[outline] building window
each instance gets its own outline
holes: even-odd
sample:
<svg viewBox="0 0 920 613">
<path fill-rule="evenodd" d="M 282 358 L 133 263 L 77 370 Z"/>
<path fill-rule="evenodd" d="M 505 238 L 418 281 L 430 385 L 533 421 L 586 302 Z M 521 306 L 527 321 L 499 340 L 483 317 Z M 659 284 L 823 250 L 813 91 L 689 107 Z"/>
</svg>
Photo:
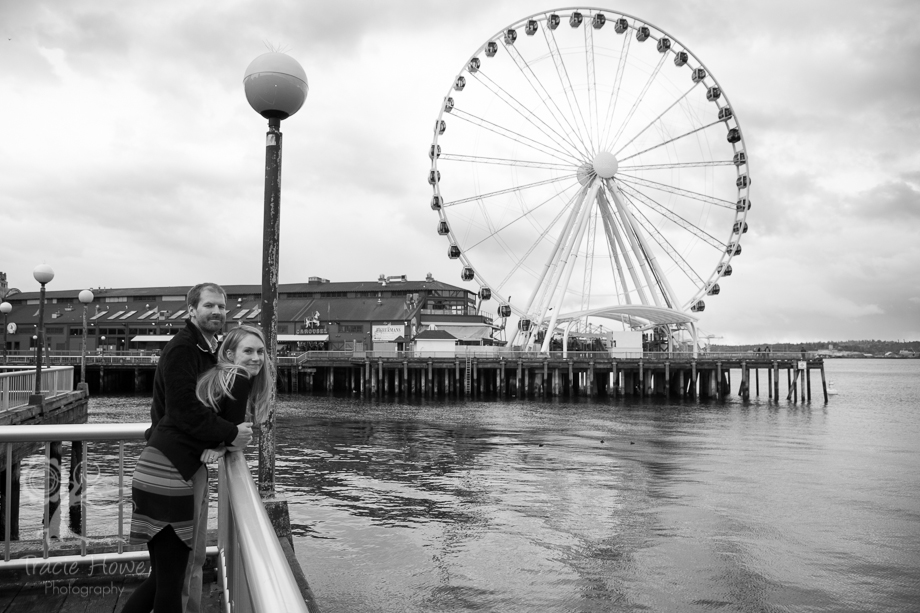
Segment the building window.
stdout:
<svg viewBox="0 0 920 613">
<path fill-rule="evenodd" d="M 364 330 L 363 325 L 339 325 L 339 333 L 362 333 Z"/>
<path fill-rule="evenodd" d="M 175 302 L 184 301 L 187 297 L 184 295 L 165 295 L 160 297 L 160 301 L 167 302 L 171 301 Z"/>
<path fill-rule="evenodd" d="M 127 297 L 125 296 L 116 297 L 115 295 L 111 297 L 105 297 L 104 302 L 109 303 L 127 303 Z"/>
</svg>

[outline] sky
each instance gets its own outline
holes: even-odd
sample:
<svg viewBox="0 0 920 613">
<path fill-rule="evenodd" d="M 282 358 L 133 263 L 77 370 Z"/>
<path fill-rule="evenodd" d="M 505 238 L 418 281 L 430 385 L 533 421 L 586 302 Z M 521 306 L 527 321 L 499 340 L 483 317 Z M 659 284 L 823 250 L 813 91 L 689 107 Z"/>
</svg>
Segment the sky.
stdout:
<svg viewBox="0 0 920 613">
<path fill-rule="evenodd" d="M 444 238 L 436 234 L 427 178 L 432 125 L 451 82 L 477 48 L 502 28 L 534 13 L 568 6 L 510 0 L 393 0 L 385 3 L 276 1 L 260 2 L 0 0 L 0 269 L 20 291 L 37 291 L 31 270 L 43 262 L 56 271 L 49 288 L 180 286 L 210 280 L 225 284 L 260 284 L 261 276 L 265 122 L 246 103 L 241 80 L 250 60 L 272 48 L 292 55 L 305 69 L 311 89 L 302 110 L 284 122 L 280 268 L 280 283 L 304 282 L 312 275 L 336 281 L 372 280 L 381 274 L 436 279 L 476 290 L 460 281 L 460 263 L 447 258 Z M 709 299 L 699 325 L 719 343 L 865 339 L 920 340 L 920 71 L 920 4 L 912 0 L 868 2 L 777 0 L 772 2 L 599 0 L 592 6 L 635 16 L 679 37 L 720 80 L 744 129 L 752 179 L 750 229 L 720 295 Z"/>
</svg>

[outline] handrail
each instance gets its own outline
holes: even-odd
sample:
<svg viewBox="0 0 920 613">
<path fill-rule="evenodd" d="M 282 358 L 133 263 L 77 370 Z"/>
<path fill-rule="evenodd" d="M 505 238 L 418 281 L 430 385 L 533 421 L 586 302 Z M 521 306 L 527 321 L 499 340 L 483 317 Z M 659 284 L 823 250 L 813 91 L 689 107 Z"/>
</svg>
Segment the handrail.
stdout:
<svg viewBox="0 0 920 613">
<path fill-rule="evenodd" d="M 21 368 L 5 367 L 0 370 L 0 411 L 27 406 L 35 388 L 35 372 L 34 368 L 25 369 Z M 40 389 L 47 399 L 73 391 L 73 366 L 51 366 L 47 365 L 42 367 L 41 374 Z"/>
<path fill-rule="evenodd" d="M 226 452 L 220 463 L 223 475 L 220 484 L 226 483 L 227 488 L 221 488 L 220 503 L 222 509 L 229 498 L 229 513 L 224 512 L 225 521 L 220 527 L 218 547 L 229 561 L 234 573 L 240 562 L 245 574 L 244 581 L 234 581 L 229 587 L 229 601 L 234 603 L 236 611 L 255 611 L 259 613 L 294 612 L 310 613 L 308 609 L 257 491 L 242 451 Z"/>
<path fill-rule="evenodd" d="M 217 554 L 222 561 L 227 558 L 238 561 L 229 590 L 235 611 L 248 612 L 309 611 L 256 489 L 242 451 L 227 452 L 219 464 L 218 548 L 208 548 L 208 554 Z M 67 440 L 78 441 L 119 441 L 119 509 L 124 502 L 123 483 L 124 474 L 123 441 L 143 439 L 149 423 L 128 423 L 32 425 L 0 426 L 0 443 L 31 443 Z M 150 555 L 146 551 L 122 552 L 120 543 L 118 554 L 86 554 L 86 538 L 82 536 L 81 555 L 52 556 L 45 545 L 42 559 L 11 559 L 9 533 L 11 473 L 8 469 L 5 486 L 7 490 L 4 528 L 5 554 L 0 561 L 0 569 L 20 570 L 48 559 L 67 564 L 96 564 L 100 560 L 148 560 Z M 6 444 L 6 466 L 12 465 L 13 444 Z M 221 581 L 226 584 L 228 580 L 224 566 L 220 563 Z M 123 539 L 123 517 L 119 511 L 119 537 Z M 45 518 L 46 536 L 44 540 L 47 546 L 47 517 Z M 85 523 L 86 511 L 84 507 L 81 514 Z M 82 469 L 85 484 L 85 460 Z"/>
<path fill-rule="evenodd" d="M 501 350 L 474 350 L 473 346 L 458 346 L 455 351 L 309 351 L 298 356 L 297 365 L 308 363 L 313 360 L 338 359 L 403 359 L 418 358 L 466 360 L 468 356 L 476 359 L 507 360 L 529 359 L 534 360 L 551 359 L 638 360 L 661 361 L 672 360 L 705 361 L 733 360 L 738 361 L 761 361 L 815 359 L 821 358 L 816 352 L 806 352 L 804 357 L 801 352 L 714 352 L 698 353 L 695 357 L 693 352 L 660 352 L 619 350 L 615 349 L 604 351 L 588 351 L 570 350 L 566 352 L 554 351 L 544 353 L 537 351 Z"/>
</svg>

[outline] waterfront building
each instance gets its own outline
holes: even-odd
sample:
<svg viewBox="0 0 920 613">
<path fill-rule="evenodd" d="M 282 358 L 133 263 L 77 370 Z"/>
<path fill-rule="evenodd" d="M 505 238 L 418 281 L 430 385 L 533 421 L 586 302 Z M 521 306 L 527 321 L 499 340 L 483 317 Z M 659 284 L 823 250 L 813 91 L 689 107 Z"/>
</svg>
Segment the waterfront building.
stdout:
<svg viewBox="0 0 920 613">
<path fill-rule="evenodd" d="M 495 345 L 493 315 L 485 310 L 476 293 L 435 280 L 430 274 L 424 281 L 410 281 L 404 276 L 382 276 L 376 281 L 338 282 L 311 276 L 306 283 L 279 284 L 278 331 L 280 353 L 306 350 L 393 351 L 414 340 L 419 333 L 432 327 L 455 336 L 460 345 Z M 88 308 L 87 350 L 91 352 L 137 350 L 156 352 L 183 325 L 187 315 L 185 300 L 190 286 L 137 288 L 91 288 L 96 298 Z M 46 291 L 45 320 L 46 348 L 53 351 L 80 351 L 83 326 L 83 306 L 78 299 L 79 289 Z M 5 298 L 14 307 L 8 318 L 7 349 L 14 350 L 34 349 L 38 314 L 39 291 L 13 293 Z M 227 293 L 227 327 L 241 323 L 258 324 L 260 320 L 261 285 L 223 285 Z"/>
</svg>

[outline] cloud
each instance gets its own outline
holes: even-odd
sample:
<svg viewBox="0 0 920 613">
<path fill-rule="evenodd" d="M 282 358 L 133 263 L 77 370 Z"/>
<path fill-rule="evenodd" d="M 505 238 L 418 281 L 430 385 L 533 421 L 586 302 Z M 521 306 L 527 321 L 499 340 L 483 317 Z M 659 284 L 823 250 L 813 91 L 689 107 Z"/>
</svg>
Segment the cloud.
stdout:
<svg viewBox="0 0 920 613">
<path fill-rule="evenodd" d="M 431 270 L 438 279 L 459 283 L 460 263 L 445 258 L 446 241 L 436 233 L 426 176 L 432 122 L 455 74 L 488 36 L 536 11 L 529 0 L 452 2 L 437 0 L 396 0 L 372 9 L 357 0 L 323 4 L 297 2 L 196 4 L 167 0 L 156 3 L 36 1 L 5 4 L 0 51 L 0 132 L 11 146 L 0 148 L 0 259 L 13 284 L 28 292 L 34 265 L 47 260 L 57 270 L 56 287 L 178 285 L 209 277 L 239 284 L 259 282 L 265 122 L 248 108 L 240 85 L 246 65 L 273 44 L 300 59 L 312 86 L 304 110 L 284 123 L 281 281 L 294 282 L 313 274 L 339 280 L 371 278 L 382 272 L 419 278 Z M 899 337 L 917 326 L 920 249 L 914 236 L 920 209 L 920 83 L 911 77 L 920 48 L 920 7 L 911 0 L 841 6 L 836 2 L 713 3 L 697 0 L 650 3 L 626 0 L 618 8 L 667 30 L 700 57 L 723 86 L 743 126 L 754 184 L 743 256 L 733 261 L 735 275 L 722 281 L 722 294 L 706 302 L 705 328 L 754 342 L 789 337 Z"/>
</svg>

